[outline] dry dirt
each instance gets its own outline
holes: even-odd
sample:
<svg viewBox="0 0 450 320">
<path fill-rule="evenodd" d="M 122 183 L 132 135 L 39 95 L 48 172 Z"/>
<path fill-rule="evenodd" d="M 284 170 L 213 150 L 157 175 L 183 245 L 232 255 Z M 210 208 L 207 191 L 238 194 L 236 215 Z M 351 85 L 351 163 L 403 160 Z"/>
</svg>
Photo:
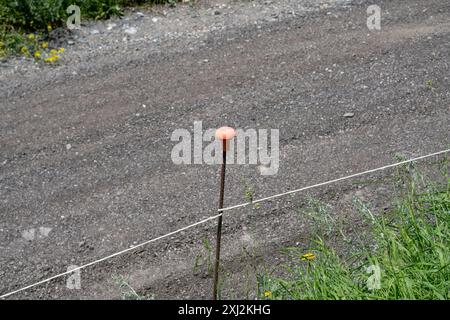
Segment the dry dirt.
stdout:
<svg viewBox="0 0 450 320">
<path fill-rule="evenodd" d="M 67 270 L 68 265 L 81 265 L 215 214 L 217 207 L 219 167 L 204 165 L 174 165 L 171 159 L 171 133 L 178 128 L 192 129 L 194 121 L 202 121 L 205 129 L 227 124 L 240 128 L 280 129 L 280 169 L 276 176 L 261 176 L 255 165 L 230 165 L 227 172 L 226 206 L 245 202 L 245 186 L 250 186 L 258 198 L 396 162 L 395 155 L 418 156 L 448 148 L 450 121 L 450 4 L 448 0 L 330 1 L 327 7 L 317 1 L 211 1 L 204 5 L 187 5 L 143 11 L 144 17 L 130 11 L 127 19 L 85 24 L 82 30 L 65 38 L 68 45 L 64 64 L 57 67 L 39 66 L 17 59 L 1 64 L 0 76 L 0 295 Z M 123 274 L 139 292 L 152 293 L 158 298 L 210 298 L 211 280 L 203 266 L 194 271 L 195 257 L 208 255 L 202 243 L 205 237 L 214 244 L 215 226 L 212 222 L 82 270 L 82 290 L 70 290 L 65 287 L 65 278 L 21 292 L 9 298 L 70 299 L 119 299 L 123 293 L 112 278 Z M 305 219 L 298 211 L 305 203 L 305 193 L 265 203 L 258 209 L 245 208 L 229 212 L 224 218 L 223 257 L 225 280 L 222 293 L 225 298 L 250 298 L 254 296 L 255 266 L 271 268 L 283 261 L 278 251 L 286 245 L 305 247 L 309 232 Z M 384 209 L 392 193 L 387 183 L 369 183 L 374 179 L 391 179 L 393 170 L 319 189 L 309 194 L 335 206 L 335 213 L 358 230 L 358 217 L 348 208 L 348 200 L 356 195 L 370 202 L 376 212 Z M 382 31 L 369 31 L 366 25 L 368 4 L 378 3 L 382 9 Z M 123 31 L 132 25 L 137 28 L 136 34 L 126 36 Z M 115 27 L 108 31 L 108 23 L 116 23 Z"/>
</svg>

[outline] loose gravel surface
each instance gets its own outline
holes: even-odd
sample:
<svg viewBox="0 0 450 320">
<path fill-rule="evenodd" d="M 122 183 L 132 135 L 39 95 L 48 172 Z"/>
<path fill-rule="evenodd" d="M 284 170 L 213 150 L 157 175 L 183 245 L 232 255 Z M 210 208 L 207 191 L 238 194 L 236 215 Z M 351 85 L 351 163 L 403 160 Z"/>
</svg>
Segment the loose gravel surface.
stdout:
<svg viewBox="0 0 450 320">
<path fill-rule="evenodd" d="M 280 129 L 280 167 L 277 175 L 263 176 L 258 165 L 230 165 L 227 170 L 226 206 L 245 202 L 245 187 L 251 187 L 258 198 L 395 162 L 395 155 L 417 156 L 448 148 L 450 144 L 450 4 L 448 0 L 344 1 L 281 0 L 277 1 L 221 1 L 129 11 L 124 18 L 101 22 L 85 22 L 79 31 L 64 34 L 54 45 L 67 47 L 63 64 L 55 67 L 39 65 L 27 60 L 11 59 L 0 65 L 0 295 L 67 270 L 69 265 L 82 265 L 215 214 L 217 207 L 219 167 L 207 165 L 174 165 L 171 159 L 171 133 L 180 127 L 192 131 L 194 121 L 202 121 L 204 130 L 227 124 L 239 128 Z M 206 238 L 214 245 L 215 223 L 209 223 L 81 270 L 81 290 L 68 290 L 65 277 L 19 293 L 9 298 L 72 299 L 113 299 L 122 297 L 122 291 L 113 278 L 122 274 L 141 294 L 154 294 L 155 298 L 211 298 L 211 280 L 206 262 L 210 254 L 203 244 Z M 262 266 L 276 267 L 283 260 L 278 251 L 286 245 L 305 246 L 309 227 L 297 209 L 304 204 L 305 193 L 264 203 L 257 209 L 245 208 L 231 211 L 224 217 L 223 256 L 223 297 L 228 298 L 254 298 L 255 271 Z M 393 170 L 317 189 L 309 194 L 335 206 L 337 215 L 358 233 L 359 218 L 348 209 L 353 195 L 369 201 L 375 210 L 384 210 L 392 193 L 385 183 L 368 183 L 392 177 Z M 366 27 L 367 7 L 375 3 L 382 8 L 382 30 L 372 32 Z"/>
</svg>

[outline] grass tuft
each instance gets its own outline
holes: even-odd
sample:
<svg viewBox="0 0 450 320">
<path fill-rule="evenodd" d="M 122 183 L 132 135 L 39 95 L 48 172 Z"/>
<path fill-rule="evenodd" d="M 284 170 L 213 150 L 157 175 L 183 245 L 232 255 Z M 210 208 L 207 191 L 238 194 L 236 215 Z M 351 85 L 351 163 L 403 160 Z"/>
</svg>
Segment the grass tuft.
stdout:
<svg viewBox="0 0 450 320">
<path fill-rule="evenodd" d="M 366 208 L 359 208 L 371 223 L 371 246 L 363 246 L 350 256 L 340 255 L 325 242 L 322 237 L 318 237 L 309 251 L 315 258 L 305 259 L 305 252 L 298 249 L 289 249 L 291 264 L 286 268 L 287 276 L 283 278 L 276 278 L 265 275 L 258 276 L 259 289 L 258 294 L 261 299 L 450 299 L 450 180 L 446 174 L 445 178 L 446 182 L 439 187 L 427 181 L 414 169 L 407 181 L 401 200 L 388 215 L 375 215 Z"/>
</svg>

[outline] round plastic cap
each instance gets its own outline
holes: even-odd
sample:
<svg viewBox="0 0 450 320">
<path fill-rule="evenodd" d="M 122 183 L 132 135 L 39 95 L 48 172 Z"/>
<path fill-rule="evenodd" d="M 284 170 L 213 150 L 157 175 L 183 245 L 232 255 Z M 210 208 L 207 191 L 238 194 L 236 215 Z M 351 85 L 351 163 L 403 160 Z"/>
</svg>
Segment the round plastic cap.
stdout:
<svg viewBox="0 0 450 320">
<path fill-rule="evenodd" d="M 236 130 L 230 127 L 222 127 L 218 129 L 217 128 L 215 135 L 217 139 L 224 140 L 229 140 L 235 137 L 236 135 Z"/>
</svg>

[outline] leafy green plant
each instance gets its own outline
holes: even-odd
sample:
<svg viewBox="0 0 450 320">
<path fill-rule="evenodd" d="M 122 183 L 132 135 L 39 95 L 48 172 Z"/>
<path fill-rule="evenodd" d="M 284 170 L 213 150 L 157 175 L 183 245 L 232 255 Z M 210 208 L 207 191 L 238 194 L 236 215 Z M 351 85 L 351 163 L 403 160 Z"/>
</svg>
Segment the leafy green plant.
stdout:
<svg viewBox="0 0 450 320">
<path fill-rule="evenodd" d="M 254 195 L 254 191 L 253 190 L 250 186 L 246 185 L 245 188 L 245 199 L 249 202 L 253 202 Z"/>
<path fill-rule="evenodd" d="M 203 251 L 197 255 L 195 259 L 193 271 L 195 273 L 199 272 L 201 266 L 204 266 L 206 269 L 206 275 L 211 276 L 213 272 L 212 254 L 213 250 L 209 241 L 207 237 L 205 237 L 202 241 Z"/>
<path fill-rule="evenodd" d="M 255 193 L 253 189 L 250 185 L 246 184 L 245 187 L 245 198 L 247 202 L 253 203 L 255 195 Z M 254 203 L 253 205 L 253 209 L 258 209 L 261 207 L 260 204 L 261 203 Z"/>
<path fill-rule="evenodd" d="M 151 295 L 139 295 L 123 276 L 117 276 L 113 278 L 115 282 L 118 285 L 122 292 L 122 299 L 127 300 L 153 300 L 155 296 Z"/>
<path fill-rule="evenodd" d="M 299 213 L 309 217 L 312 226 L 313 234 L 318 234 L 324 236 L 330 236 L 333 231 L 334 231 L 336 223 L 335 218 L 331 215 L 330 210 L 330 206 L 312 197 L 308 196 L 307 201 L 307 206 L 306 210 L 303 210 Z"/>
</svg>

